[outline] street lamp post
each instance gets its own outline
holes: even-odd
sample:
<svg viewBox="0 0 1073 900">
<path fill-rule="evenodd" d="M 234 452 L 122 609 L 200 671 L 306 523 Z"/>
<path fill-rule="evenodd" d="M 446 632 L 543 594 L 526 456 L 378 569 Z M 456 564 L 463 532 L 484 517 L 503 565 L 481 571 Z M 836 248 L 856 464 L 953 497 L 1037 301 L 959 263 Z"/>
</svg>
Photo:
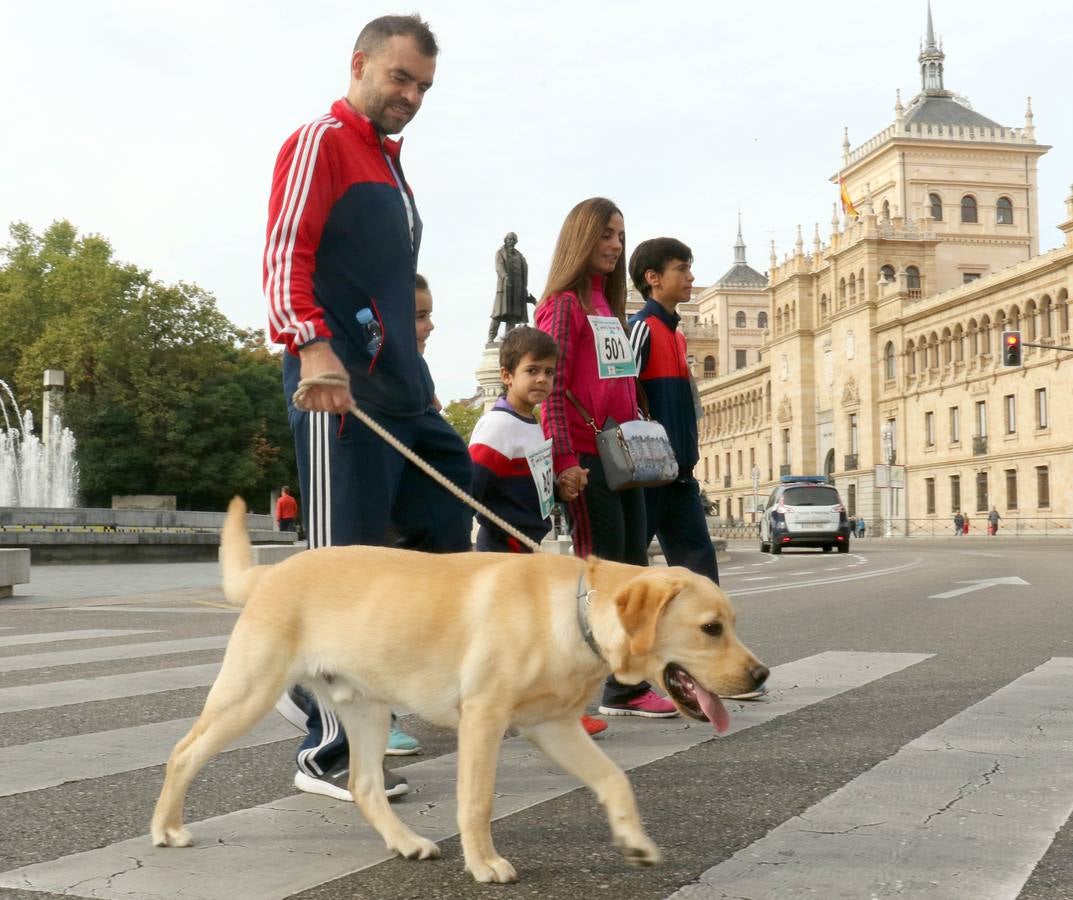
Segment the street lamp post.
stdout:
<svg viewBox="0 0 1073 900">
<path fill-rule="evenodd" d="M 893 535 L 892 523 L 893 509 L 893 489 L 891 485 L 890 469 L 894 459 L 894 425 L 888 421 L 881 429 L 881 435 L 884 461 L 888 468 L 887 484 L 886 525 L 885 536 L 889 537 Z"/>
</svg>

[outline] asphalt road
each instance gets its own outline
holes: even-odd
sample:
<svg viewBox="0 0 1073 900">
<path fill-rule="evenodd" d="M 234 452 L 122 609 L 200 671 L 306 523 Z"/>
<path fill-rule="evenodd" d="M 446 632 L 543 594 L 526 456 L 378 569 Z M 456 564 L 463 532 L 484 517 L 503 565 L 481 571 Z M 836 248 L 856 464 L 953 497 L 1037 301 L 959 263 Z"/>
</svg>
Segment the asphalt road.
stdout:
<svg viewBox="0 0 1073 900">
<path fill-rule="evenodd" d="M 244 746 L 214 759 L 192 787 L 185 816 L 199 845 L 191 850 L 154 850 L 145 835 L 168 749 L 199 710 L 235 614 L 222 610 L 212 565 L 43 567 L 0 608 L 0 897 L 205 898 L 335 898 L 613 897 L 828 898 L 926 897 L 941 900 L 1073 899 L 1073 606 L 1068 574 L 1073 544 L 1059 540 L 1006 540 L 856 541 L 848 554 L 803 550 L 772 557 L 743 542 L 721 566 L 722 583 L 737 605 L 739 635 L 773 670 L 768 699 L 731 705 L 732 731 L 722 738 L 697 723 L 613 720 L 600 744 L 629 771 L 650 834 L 665 852 L 662 866 L 641 870 L 627 867 L 609 841 L 606 823 L 594 798 L 514 739 L 501 760 L 495 841 L 523 879 L 516 886 L 476 886 L 464 871 L 452 821 L 453 735 L 404 717 L 404 726 L 424 742 L 425 754 L 393 761 L 406 767 L 414 790 L 396 808 L 440 842 L 444 858 L 433 862 L 390 860 L 351 806 L 297 794 L 292 785 L 295 732 L 273 713 Z"/>
</svg>

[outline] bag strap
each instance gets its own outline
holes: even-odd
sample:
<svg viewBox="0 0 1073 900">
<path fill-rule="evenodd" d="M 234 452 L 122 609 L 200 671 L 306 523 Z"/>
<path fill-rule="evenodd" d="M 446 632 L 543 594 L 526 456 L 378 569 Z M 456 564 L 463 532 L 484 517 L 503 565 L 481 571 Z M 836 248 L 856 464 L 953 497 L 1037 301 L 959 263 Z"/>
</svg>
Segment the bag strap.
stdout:
<svg viewBox="0 0 1073 900">
<path fill-rule="evenodd" d="M 640 378 L 635 378 L 636 388 L 636 392 L 638 407 L 645 420 L 652 421 L 647 395 Z"/>
<path fill-rule="evenodd" d="M 600 431 L 596 426 L 593 418 L 577 399 L 569 389 L 565 391 L 566 396 L 575 407 L 589 426 L 593 429 L 594 433 L 598 435 Z"/>
</svg>

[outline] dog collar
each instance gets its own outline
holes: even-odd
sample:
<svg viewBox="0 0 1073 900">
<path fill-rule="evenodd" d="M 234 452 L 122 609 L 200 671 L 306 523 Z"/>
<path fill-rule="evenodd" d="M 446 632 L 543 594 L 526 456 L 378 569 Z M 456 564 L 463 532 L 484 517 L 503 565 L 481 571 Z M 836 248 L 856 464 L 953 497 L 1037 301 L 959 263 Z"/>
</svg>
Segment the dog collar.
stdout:
<svg viewBox="0 0 1073 900">
<path fill-rule="evenodd" d="M 603 659 L 601 651 L 595 641 L 593 633 L 588 621 L 588 612 L 591 601 L 591 595 L 595 593 L 595 589 L 587 589 L 585 585 L 585 575 L 583 571 L 579 577 L 577 593 L 577 618 L 580 631 L 586 643 L 597 656 Z"/>
</svg>

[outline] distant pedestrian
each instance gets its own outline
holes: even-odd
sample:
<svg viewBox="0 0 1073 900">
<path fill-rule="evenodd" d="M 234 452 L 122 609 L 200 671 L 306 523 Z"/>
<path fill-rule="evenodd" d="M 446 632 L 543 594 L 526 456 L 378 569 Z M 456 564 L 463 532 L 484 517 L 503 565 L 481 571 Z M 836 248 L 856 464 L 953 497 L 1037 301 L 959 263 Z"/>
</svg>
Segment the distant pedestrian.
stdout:
<svg viewBox="0 0 1073 900">
<path fill-rule="evenodd" d="M 275 515 L 278 526 L 280 532 L 294 532 L 298 516 L 298 507 L 297 502 L 289 486 L 282 486 L 281 494 L 277 501 Z"/>
<path fill-rule="evenodd" d="M 956 536 L 961 536 L 965 527 L 965 519 L 962 513 L 958 511 L 953 518 L 954 532 Z"/>
<path fill-rule="evenodd" d="M 965 535 L 969 534 L 970 522 L 968 515 L 964 513 L 963 518 L 963 534 Z"/>
<path fill-rule="evenodd" d="M 995 507 L 992 508 L 988 515 L 988 533 L 992 536 L 996 535 L 999 525 L 1000 516 Z"/>
<path fill-rule="evenodd" d="M 861 538 L 865 537 L 866 527 L 866 522 L 863 516 L 859 516 L 856 521 L 856 537 Z"/>
<path fill-rule="evenodd" d="M 857 517 L 852 515 L 849 519 L 849 527 L 851 535 L 856 535 L 857 531 Z"/>
</svg>

